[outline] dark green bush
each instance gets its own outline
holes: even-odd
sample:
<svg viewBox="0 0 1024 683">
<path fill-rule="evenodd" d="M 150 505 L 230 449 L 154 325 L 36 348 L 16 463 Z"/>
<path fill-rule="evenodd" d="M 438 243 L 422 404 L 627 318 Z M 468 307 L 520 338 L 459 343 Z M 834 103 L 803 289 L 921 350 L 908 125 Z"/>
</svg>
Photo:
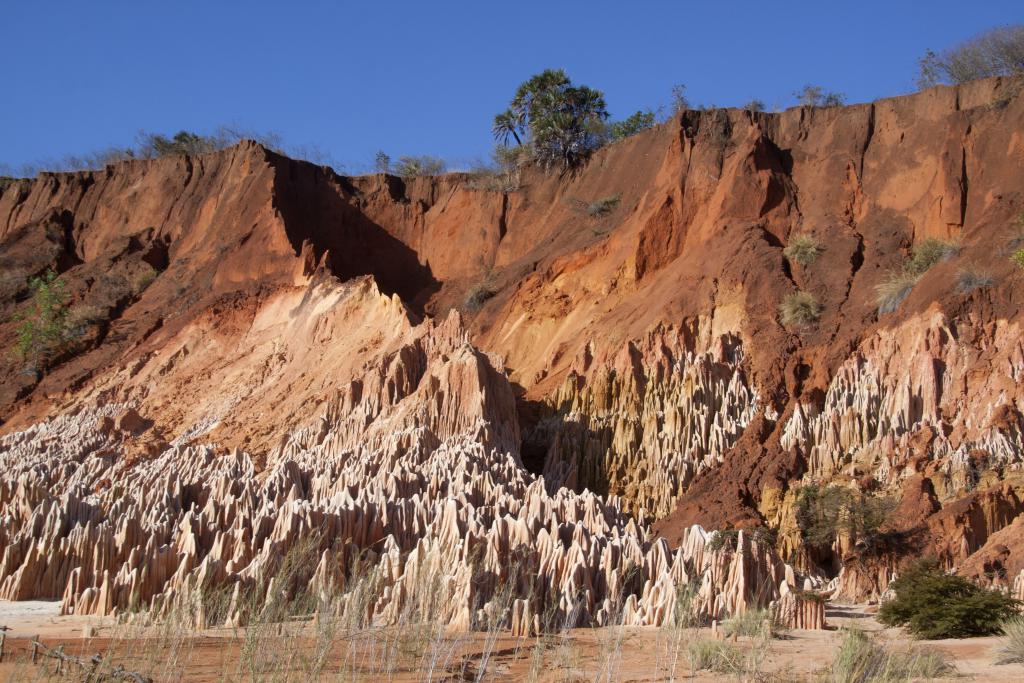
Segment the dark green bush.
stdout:
<svg viewBox="0 0 1024 683">
<path fill-rule="evenodd" d="M 211 136 L 207 136 L 184 130 L 183 129 L 170 138 L 157 134 L 148 134 L 144 139 L 144 151 L 150 151 L 152 156 L 162 156 L 180 154 L 191 155 L 214 151 L 219 148 L 216 139 Z"/>
<path fill-rule="evenodd" d="M 887 536 L 880 530 L 895 507 L 896 501 L 890 497 L 872 496 L 846 487 L 809 485 L 801 488 L 797 494 L 795 519 L 804 542 L 813 548 L 823 550 L 830 547 L 840 532 L 850 533 L 864 549 L 874 549 L 885 542 Z"/>
<path fill-rule="evenodd" d="M 15 352 L 24 361 L 44 361 L 54 353 L 65 340 L 68 332 L 68 296 L 63 282 L 54 270 L 47 270 L 44 274 L 29 280 L 29 288 L 31 292 L 28 308 L 14 317 L 17 322 Z"/>
<path fill-rule="evenodd" d="M 638 111 L 622 121 L 618 121 L 614 122 L 609 125 L 609 134 L 613 141 L 617 141 L 636 134 L 642 131 L 653 127 L 655 120 L 655 112 L 649 111 Z"/>
<path fill-rule="evenodd" d="M 1018 613 L 1020 602 L 999 591 L 983 588 L 961 576 L 947 574 L 939 569 L 934 561 L 924 560 L 916 563 L 889 586 L 896 596 L 883 604 L 878 613 L 879 622 L 891 626 L 905 626 L 916 636 L 927 639 L 972 637 L 999 633 L 1004 622 Z"/>
</svg>

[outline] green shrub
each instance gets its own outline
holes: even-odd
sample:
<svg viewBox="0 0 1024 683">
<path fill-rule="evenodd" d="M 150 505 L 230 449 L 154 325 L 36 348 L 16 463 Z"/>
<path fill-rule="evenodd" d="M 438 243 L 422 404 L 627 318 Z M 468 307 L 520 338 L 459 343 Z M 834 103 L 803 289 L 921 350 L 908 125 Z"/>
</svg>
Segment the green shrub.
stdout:
<svg viewBox="0 0 1024 683">
<path fill-rule="evenodd" d="M 996 664 L 1024 663 L 1024 616 L 1015 616 L 1005 621 L 1002 625 L 1001 630 L 1005 640 L 996 649 L 997 658 Z"/>
<path fill-rule="evenodd" d="M 852 629 L 846 632 L 831 666 L 831 679 L 837 683 L 899 683 L 923 680 L 956 675 L 956 670 L 945 653 L 935 649 L 916 646 L 903 650 L 896 650 L 877 643 L 861 631 Z"/>
<path fill-rule="evenodd" d="M 644 130 L 652 128 L 655 122 L 655 114 L 651 111 L 639 111 L 639 110 L 622 121 L 613 122 L 609 125 L 608 134 L 614 142 L 636 134 Z"/>
<path fill-rule="evenodd" d="M 763 101 L 759 99 L 755 98 L 747 102 L 743 107 L 743 109 L 748 111 L 755 112 L 761 112 L 765 111 L 766 107 Z"/>
<path fill-rule="evenodd" d="M 913 246 L 911 258 L 905 266 L 905 271 L 912 275 L 919 276 L 941 261 L 946 260 L 959 252 L 960 248 L 956 242 L 947 242 L 933 238 L 927 238 Z"/>
<path fill-rule="evenodd" d="M 939 569 L 935 561 L 918 562 L 889 586 L 896 596 L 882 605 L 878 614 L 879 622 L 892 626 L 905 626 L 916 636 L 929 639 L 981 636 L 999 633 L 1002 624 L 1017 614 L 1019 602 L 999 591 L 982 588 L 964 577 L 947 574 Z"/>
<path fill-rule="evenodd" d="M 405 178 L 409 178 L 421 176 L 432 176 L 440 174 L 444 172 L 446 168 L 446 163 L 440 157 L 426 156 L 400 156 L 395 167 L 395 172 L 399 175 Z"/>
<path fill-rule="evenodd" d="M 1020 268 L 1024 269 L 1024 247 L 1014 252 L 1011 256 L 1011 260 Z"/>
<path fill-rule="evenodd" d="M 980 288 L 991 287 L 994 283 L 994 278 L 989 274 L 985 272 L 966 269 L 959 271 L 957 278 L 956 291 L 960 294 L 966 294 Z"/>
<path fill-rule="evenodd" d="M 386 154 L 383 150 L 379 150 L 375 155 L 374 160 L 374 168 L 377 173 L 388 174 L 391 170 L 391 161 L 390 156 Z"/>
<path fill-rule="evenodd" d="M 17 322 L 15 352 L 24 361 L 43 361 L 54 353 L 65 340 L 68 332 L 68 296 L 65 289 L 65 284 L 53 270 L 47 270 L 43 275 L 30 278 L 29 287 L 31 294 L 27 310 L 15 316 Z"/>
<path fill-rule="evenodd" d="M 822 306 L 812 294 L 801 291 L 788 295 L 779 306 L 782 324 L 786 326 L 807 326 L 819 320 L 822 310 Z"/>
<path fill-rule="evenodd" d="M 617 194 L 599 199 L 591 203 L 587 207 L 587 214 L 592 217 L 599 217 L 604 216 L 612 212 L 618 205 L 621 199 L 621 194 Z"/>
<path fill-rule="evenodd" d="M 882 544 L 887 538 L 881 530 L 897 503 L 894 498 L 867 495 L 862 492 L 836 485 L 823 487 L 813 484 L 799 488 L 796 498 L 795 517 L 803 541 L 811 547 L 821 550 L 829 548 L 841 532 L 851 534 L 857 543 L 870 550 Z"/>
<path fill-rule="evenodd" d="M 791 237 L 788 244 L 784 250 L 784 254 L 789 261 L 794 261 L 805 267 L 810 265 L 816 258 L 821 250 L 817 241 L 810 235 L 802 234 Z"/>
</svg>

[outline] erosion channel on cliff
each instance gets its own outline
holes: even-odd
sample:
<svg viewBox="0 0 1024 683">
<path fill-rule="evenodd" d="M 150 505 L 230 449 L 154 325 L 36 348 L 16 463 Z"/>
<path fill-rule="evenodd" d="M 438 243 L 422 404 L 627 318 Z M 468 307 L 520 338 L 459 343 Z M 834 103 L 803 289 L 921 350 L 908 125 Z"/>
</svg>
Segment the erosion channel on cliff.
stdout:
<svg viewBox="0 0 1024 683">
<path fill-rule="evenodd" d="M 1024 104 L 1018 80 L 990 79 L 846 108 L 795 108 L 778 114 L 733 110 L 693 111 L 600 150 L 577 172 L 560 174 L 526 168 L 515 191 L 487 190 L 474 175 L 345 177 L 246 142 L 212 155 L 123 162 L 92 173 L 52 174 L 0 183 L 0 341 L 13 348 L 17 314 L 28 306 L 28 279 L 53 269 L 68 289 L 73 334 L 56 357 L 34 365 L 7 353 L 0 360 L 0 599 L 59 599 L 66 614 L 186 611 L 199 624 L 245 622 L 245 605 L 265 598 L 295 551 L 309 556 L 287 579 L 327 593 L 372 580 L 369 615 L 387 624 L 411 609 L 469 629 L 504 611 L 512 631 L 527 634 L 556 623 L 662 625 L 692 587 L 699 614 L 710 620 L 774 602 L 792 627 L 822 627 L 821 596 L 861 600 L 880 596 L 908 553 L 927 551 L 952 568 L 1024 593 L 1024 546 L 1012 531 L 1024 523 L 1021 271 L 1007 256 L 1023 243 Z M 902 547 L 880 547 L 846 530 L 827 548 L 807 548 L 796 520 L 799 490 L 828 484 L 900 501 L 885 530 Z M 947 249 L 891 306 L 879 306 L 877 290 L 927 240 Z M 821 312 L 799 325 L 779 311 L 796 292 L 812 296 Z M 817 245 L 811 261 L 786 255 L 797 237 Z"/>
</svg>

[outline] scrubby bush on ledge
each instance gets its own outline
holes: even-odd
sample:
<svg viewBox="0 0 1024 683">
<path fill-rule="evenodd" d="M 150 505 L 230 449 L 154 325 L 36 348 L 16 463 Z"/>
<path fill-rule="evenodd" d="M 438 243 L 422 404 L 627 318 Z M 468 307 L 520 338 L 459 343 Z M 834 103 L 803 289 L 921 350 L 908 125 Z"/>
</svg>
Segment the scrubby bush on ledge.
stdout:
<svg viewBox="0 0 1024 683">
<path fill-rule="evenodd" d="M 820 86 L 808 84 L 794 94 L 801 105 L 806 106 L 829 108 L 843 106 L 845 102 L 845 95 L 838 92 L 827 91 Z"/>
<path fill-rule="evenodd" d="M 466 294 L 464 301 L 465 308 L 471 312 L 477 312 L 484 304 L 484 303 L 495 296 L 496 291 L 490 280 L 485 280 L 476 283 L 470 287 Z"/>
<path fill-rule="evenodd" d="M 440 174 L 444 172 L 446 168 L 446 164 L 444 160 L 437 157 L 429 156 L 401 156 L 398 160 L 395 166 L 395 172 L 399 175 L 405 178 L 409 178 L 421 176 L 431 176 Z"/>
<path fill-rule="evenodd" d="M 956 291 L 961 294 L 967 294 L 977 289 L 989 287 L 994 284 L 994 278 L 986 272 L 972 269 L 965 269 L 958 272 L 957 279 Z"/>
<path fill-rule="evenodd" d="M 894 312 L 909 295 L 918 280 L 919 276 L 903 271 L 894 271 L 889 274 L 884 281 L 875 287 L 876 293 L 876 302 L 879 314 Z"/>
<path fill-rule="evenodd" d="M 16 330 L 15 354 L 22 360 L 38 363 L 44 363 L 66 339 L 68 332 L 69 297 L 66 291 L 65 284 L 53 270 L 47 270 L 44 274 L 30 279 L 29 284 L 31 296 L 27 310 L 16 315 L 14 320 L 19 323 Z"/>
<path fill-rule="evenodd" d="M 904 265 L 902 270 L 892 271 L 876 288 L 876 301 L 879 315 L 895 311 L 910 293 L 922 275 L 935 265 L 959 253 L 960 247 L 959 243 L 943 241 L 933 238 L 927 238 L 914 246 L 910 258 Z"/>
<path fill-rule="evenodd" d="M 600 217 L 609 214 L 617 207 L 621 199 L 621 193 L 616 195 L 606 196 L 587 205 L 587 214 L 592 217 Z"/>
<path fill-rule="evenodd" d="M 904 574 L 889 585 L 896 597 L 885 602 L 879 610 L 878 618 L 881 623 L 891 626 L 904 626 L 916 636 L 928 639 L 973 637 L 999 633 L 1004 622 L 1018 614 L 1020 602 L 999 591 L 983 588 L 963 577 L 944 573 L 934 561 L 925 560 L 915 564 Z"/>
<path fill-rule="evenodd" d="M 801 291 L 793 293 L 787 296 L 780 305 L 780 312 L 781 320 L 784 326 L 806 326 L 818 321 L 823 307 L 811 293 Z"/>
<path fill-rule="evenodd" d="M 960 247 L 958 243 L 944 241 L 933 238 L 928 238 L 913 246 L 911 258 L 904 268 L 909 274 L 920 276 L 935 265 L 959 253 Z"/>
<path fill-rule="evenodd" d="M 791 237 L 788 244 L 784 250 L 784 254 L 789 261 L 794 261 L 805 267 L 810 265 L 816 258 L 821 250 L 817 241 L 810 235 L 802 234 Z"/>
<path fill-rule="evenodd" d="M 1024 247 L 1014 252 L 1010 259 L 1019 267 L 1024 269 Z"/>
</svg>

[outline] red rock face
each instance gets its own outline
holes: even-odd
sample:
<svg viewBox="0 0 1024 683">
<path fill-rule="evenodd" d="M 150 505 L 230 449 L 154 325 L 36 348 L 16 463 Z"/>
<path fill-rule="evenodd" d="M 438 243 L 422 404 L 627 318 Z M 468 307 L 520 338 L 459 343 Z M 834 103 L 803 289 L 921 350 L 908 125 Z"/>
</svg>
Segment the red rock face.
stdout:
<svg viewBox="0 0 1024 683">
<path fill-rule="evenodd" d="M 1024 209 L 1024 98 L 1003 96 L 1018 84 L 994 79 L 861 105 L 770 114 L 731 110 L 692 112 L 600 151 L 577 173 L 551 176 L 526 168 L 516 192 L 484 191 L 466 174 L 404 180 L 384 175 L 350 178 L 246 144 L 216 154 L 122 163 L 100 171 L 15 181 L 0 190 L 0 341 L 10 349 L 30 277 L 53 267 L 68 287 L 74 334 L 61 350 L 35 368 L 7 353 L 0 360 L 0 461 L 5 505 L 18 501 L 19 520 L 1 538 L 0 594 L 18 597 L 64 595 L 66 608 L 107 614 L 137 597 L 168 606 L 205 575 L 240 585 L 269 570 L 260 556 L 292 537 L 286 530 L 254 540 L 253 510 L 226 512 L 228 493 L 203 489 L 204 504 L 237 539 L 192 538 L 188 492 L 166 511 L 179 530 L 172 533 L 120 508 L 109 491 L 136 496 L 127 506 L 146 507 L 147 484 L 165 468 L 188 468 L 185 490 L 234 467 L 255 501 L 308 500 L 320 515 L 338 515 L 326 476 L 366 492 L 355 519 L 374 520 L 382 500 L 418 494 L 421 535 L 386 526 L 363 536 L 357 546 L 391 538 L 392 561 L 402 568 L 417 540 L 543 546 L 538 525 L 577 523 L 538 563 L 566 553 L 590 569 L 558 569 L 556 604 L 589 580 L 587 614 L 597 621 L 624 609 L 636 623 L 658 623 L 674 582 L 702 567 L 718 566 L 703 596 L 706 613 L 715 616 L 748 603 L 746 570 L 778 587 L 784 573 L 777 557 L 748 544 L 736 551 L 741 570 L 705 556 L 694 527 L 777 526 L 783 558 L 801 558 L 793 514 L 796 489 L 811 481 L 915 494 L 901 516 L 948 564 L 979 574 L 998 560 L 1008 583 L 1020 569 L 1019 551 L 999 538 L 1020 514 L 1024 353 L 1020 332 L 1020 272 L 1008 255 L 1024 243 L 1013 224 Z M 927 237 L 957 242 L 959 250 L 924 273 L 895 311 L 879 314 L 875 289 Z M 899 558 L 856 567 L 857 538 L 836 540 L 847 569 L 834 588 L 858 597 L 882 591 Z M 102 564 L 84 563 L 71 547 L 90 542 L 72 527 L 105 524 L 115 550 Z M 812 294 L 822 307 L 819 320 L 804 326 L 782 325 L 778 306 L 798 290 Z M 444 486 L 460 451 L 492 475 L 477 493 Z M 650 567 L 632 593 L 611 577 L 625 558 L 662 557 L 674 546 L 691 548 Z M 500 507 L 529 488 L 532 503 L 507 508 L 523 527 L 510 533 L 499 514 L 462 508 L 475 494 Z M 818 624 L 817 607 L 793 603 L 792 590 L 772 588 L 796 621 Z M 821 249 L 808 265 L 786 258 L 784 247 L 805 234 Z M 40 521 L 59 507 L 74 542 L 43 534 Z M 40 554 L 64 547 L 63 569 L 39 579 Z M 346 555 L 329 542 L 318 580 L 329 581 Z M 957 281 L 965 271 L 985 275 L 985 285 L 966 292 Z M 515 609 L 521 629 L 541 608 L 524 603 Z M 629 537 L 629 551 L 602 537 L 612 530 Z M 642 527 L 651 522 L 670 546 L 658 546 Z M 590 204 L 617 196 L 608 211 L 590 211 Z M 117 530 L 126 513 L 142 531 Z M 466 303 L 473 289 L 487 291 L 475 306 Z M 432 560 L 467 565 L 445 551 Z M 442 513 L 455 491 L 467 498 Z M 124 578 L 151 565 L 146 580 Z"/>
</svg>

